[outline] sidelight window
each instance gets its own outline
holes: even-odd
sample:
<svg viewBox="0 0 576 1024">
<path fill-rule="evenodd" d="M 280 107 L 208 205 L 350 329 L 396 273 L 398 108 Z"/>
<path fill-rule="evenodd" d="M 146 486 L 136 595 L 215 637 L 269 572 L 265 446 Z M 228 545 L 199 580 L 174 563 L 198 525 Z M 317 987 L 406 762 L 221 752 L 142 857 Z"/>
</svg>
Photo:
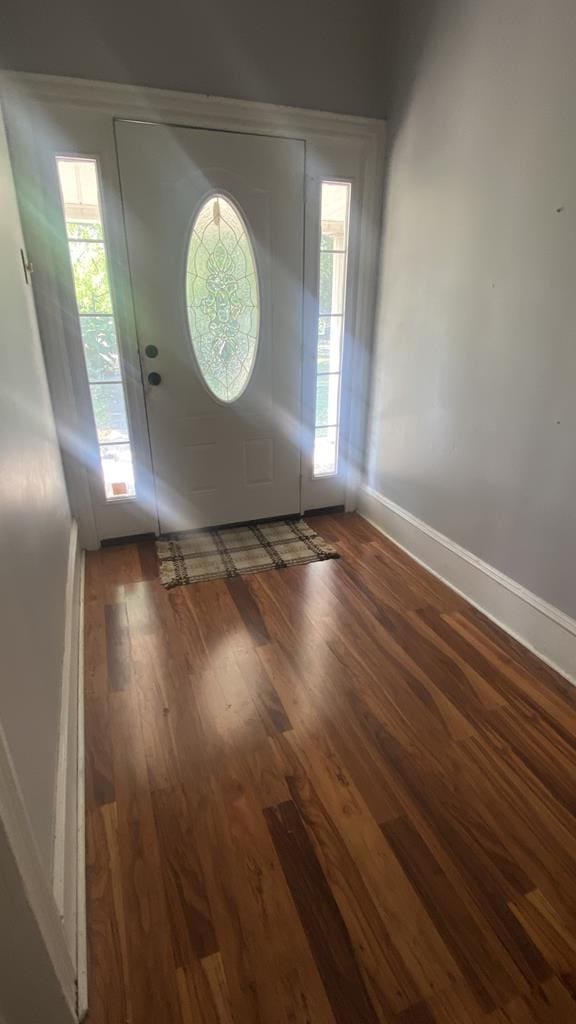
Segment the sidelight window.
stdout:
<svg viewBox="0 0 576 1024">
<path fill-rule="evenodd" d="M 332 475 L 338 472 L 338 437 L 339 433 L 342 357 L 344 331 L 351 186 L 349 182 L 323 181 L 321 195 L 321 225 L 319 267 L 319 309 L 317 333 L 316 394 L 313 472 L 315 477 Z"/>
<path fill-rule="evenodd" d="M 102 222 L 97 163 L 93 158 L 56 157 L 76 299 L 93 412 L 98 439 L 101 469 L 107 501 L 135 496 L 133 464 L 124 388 L 115 319 L 109 283 L 108 262 Z"/>
</svg>

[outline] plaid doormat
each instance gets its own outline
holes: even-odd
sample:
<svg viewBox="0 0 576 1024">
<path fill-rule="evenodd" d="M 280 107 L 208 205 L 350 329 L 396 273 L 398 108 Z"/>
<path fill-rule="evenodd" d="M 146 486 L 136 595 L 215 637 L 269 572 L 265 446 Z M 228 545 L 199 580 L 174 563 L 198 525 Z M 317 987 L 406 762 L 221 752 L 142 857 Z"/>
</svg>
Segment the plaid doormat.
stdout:
<svg viewBox="0 0 576 1024">
<path fill-rule="evenodd" d="M 317 534 L 303 521 L 282 521 L 189 532 L 172 535 L 171 539 L 157 541 L 156 545 L 160 568 L 160 581 L 168 588 L 200 581 L 235 577 L 239 575 L 340 557 L 337 551 Z"/>
</svg>

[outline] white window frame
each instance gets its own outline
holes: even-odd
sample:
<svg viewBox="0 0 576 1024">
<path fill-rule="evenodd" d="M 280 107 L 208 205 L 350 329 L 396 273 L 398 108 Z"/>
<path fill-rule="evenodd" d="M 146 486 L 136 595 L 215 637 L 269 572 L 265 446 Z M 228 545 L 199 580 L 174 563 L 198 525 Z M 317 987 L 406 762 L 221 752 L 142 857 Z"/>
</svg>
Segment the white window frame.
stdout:
<svg viewBox="0 0 576 1024">
<path fill-rule="evenodd" d="M 349 180 L 329 178 L 323 178 L 320 184 L 320 216 L 318 236 L 318 258 L 319 266 L 316 340 L 316 383 L 314 429 L 314 441 L 312 457 L 312 479 L 317 480 L 337 476 L 340 470 L 340 429 L 342 405 L 342 389 L 344 358 L 346 347 L 346 321 L 348 290 L 348 276 L 350 225 L 352 206 L 353 183 Z M 345 247 L 341 252 L 345 257 L 343 264 L 343 281 L 339 283 L 336 290 L 342 292 L 342 314 L 320 312 L 320 271 L 323 252 L 328 251 L 322 249 L 322 225 L 321 221 L 323 190 L 326 185 L 347 185 L 348 194 Z M 338 375 L 338 389 L 335 422 L 326 424 L 326 429 L 336 429 L 335 463 L 334 469 L 324 472 L 316 471 L 315 463 L 316 432 L 323 427 L 317 423 L 317 403 L 318 381 L 321 376 Z M 339 365 L 336 371 L 319 372 L 317 363 L 319 326 L 321 318 L 337 316 L 341 317 L 341 329 Z"/>
<path fill-rule="evenodd" d="M 118 319 L 114 303 L 113 288 L 111 277 L 109 247 L 104 223 L 101 178 L 101 172 L 98 159 L 81 154 L 56 154 L 55 158 L 57 169 L 60 162 L 89 162 L 94 164 L 95 168 L 99 210 L 102 233 L 101 243 L 104 249 L 105 262 L 111 301 L 111 317 L 114 323 L 115 334 L 120 354 L 119 330 Z M 87 362 L 85 368 L 89 387 L 91 408 L 97 447 L 97 460 L 93 467 L 94 479 L 93 483 L 98 493 L 99 503 L 138 501 L 137 489 L 133 495 L 118 495 L 110 496 L 106 494 L 101 449 L 107 445 L 99 440 L 93 402 Z M 82 347 L 85 356 L 84 340 L 82 336 L 82 314 L 79 310 L 71 261 L 70 244 L 65 213 L 65 198 L 60 186 L 61 207 L 63 212 L 70 264 L 70 272 L 72 276 L 76 314 L 78 318 Z M 132 430 L 126 392 L 122 359 L 120 359 L 120 381 L 126 412 L 128 431 L 127 443 L 133 459 Z"/>
</svg>

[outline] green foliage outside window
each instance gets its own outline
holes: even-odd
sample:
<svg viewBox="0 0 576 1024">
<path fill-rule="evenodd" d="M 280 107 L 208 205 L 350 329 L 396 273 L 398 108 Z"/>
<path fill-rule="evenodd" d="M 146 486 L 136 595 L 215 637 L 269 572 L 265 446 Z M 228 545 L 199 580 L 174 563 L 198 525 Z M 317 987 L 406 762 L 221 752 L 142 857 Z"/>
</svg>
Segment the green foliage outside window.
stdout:
<svg viewBox="0 0 576 1024">
<path fill-rule="evenodd" d="M 70 240 L 69 245 L 73 271 L 77 304 L 80 314 L 103 313 L 112 314 L 112 308 L 108 278 L 104 242 Z"/>
<path fill-rule="evenodd" d="M 119 353 L 108 278 L 106 254 L 99 223 L 68 222 L 69 246 L 86 363 L 95 420 L 100 443 L 129 441 L 125 402 L 120 369 Z"/>
</svg>

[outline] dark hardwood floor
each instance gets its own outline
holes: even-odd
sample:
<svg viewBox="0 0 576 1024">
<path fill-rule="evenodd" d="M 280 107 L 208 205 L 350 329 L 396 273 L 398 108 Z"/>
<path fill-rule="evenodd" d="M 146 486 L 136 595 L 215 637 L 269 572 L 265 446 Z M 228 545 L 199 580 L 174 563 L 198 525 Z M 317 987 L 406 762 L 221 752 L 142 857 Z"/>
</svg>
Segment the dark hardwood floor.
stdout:
<svg viewBox="0 0 576 1024">
<path fill-rule="evenodd" d="M 153 543 L 108 548 L 88 555 L 86 585 L 86 696 L 89 983 L 91 1024 L 376 1024 L 527 1024 L 576 1023 L 576 690 L 354 515 L 314 518 L 314 527 L 341 550 L 342 559 L 165 591 L 158 582 Z"/>
</svg>

